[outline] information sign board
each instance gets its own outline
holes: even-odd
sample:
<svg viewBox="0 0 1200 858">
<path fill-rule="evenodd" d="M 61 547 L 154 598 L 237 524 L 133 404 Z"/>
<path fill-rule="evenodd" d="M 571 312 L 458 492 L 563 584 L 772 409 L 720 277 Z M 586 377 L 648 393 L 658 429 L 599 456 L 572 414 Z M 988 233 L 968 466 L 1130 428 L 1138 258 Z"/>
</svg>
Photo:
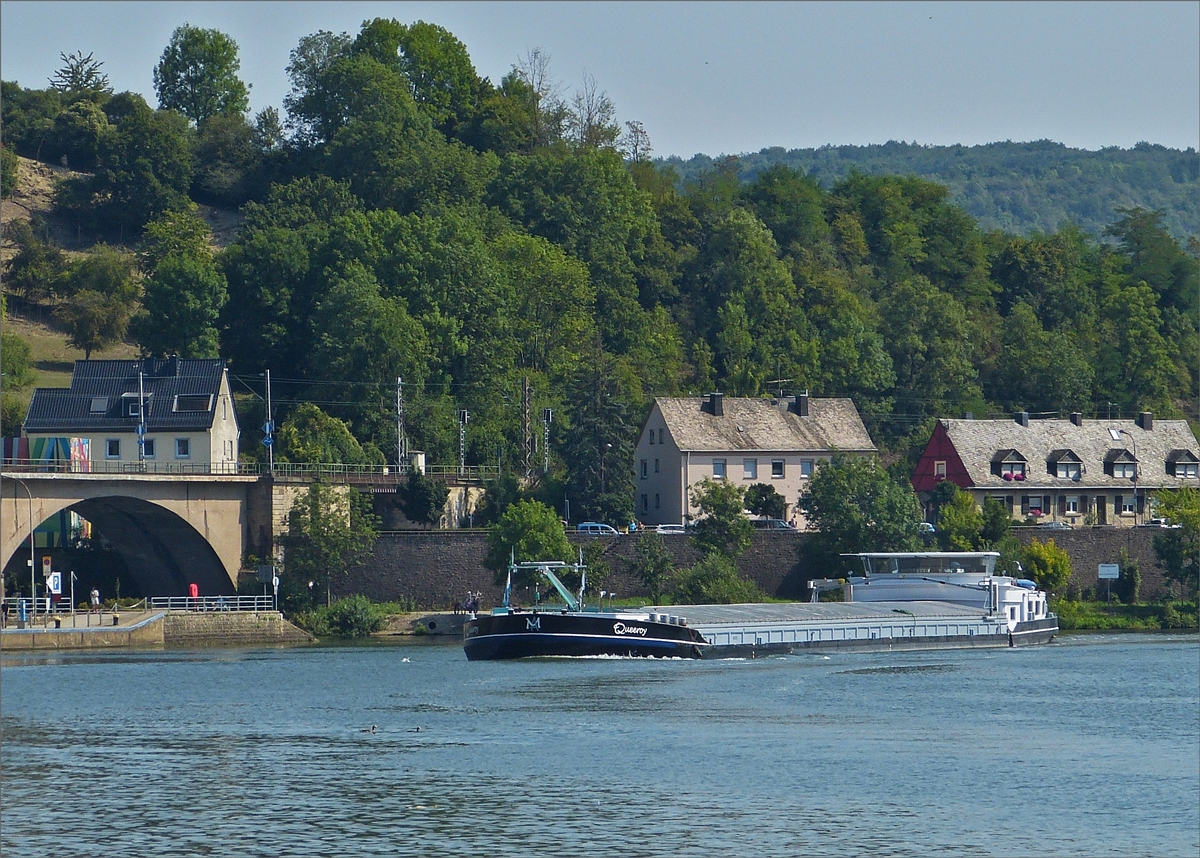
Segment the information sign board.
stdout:
<svg viewBox="0 0 1200 858">
<path fill-rule="evenodd" d="M 1098 565 L 1098 574 L 1100 580 L 1110 579 L 1114 580 L 1119 579 L 1119 564 L 1105 563 Z"/>
</svg>

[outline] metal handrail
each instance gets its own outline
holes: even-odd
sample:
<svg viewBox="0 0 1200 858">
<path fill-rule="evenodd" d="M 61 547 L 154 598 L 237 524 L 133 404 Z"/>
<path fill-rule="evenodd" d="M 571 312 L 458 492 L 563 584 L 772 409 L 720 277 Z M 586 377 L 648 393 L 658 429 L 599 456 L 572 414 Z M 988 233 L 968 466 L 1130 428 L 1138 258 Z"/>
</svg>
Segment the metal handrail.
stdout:
<svg viewBox="0 0 1200 858">
<path fill-rule="evenodd" d="M 185 596 L 153 597 L 149 600 L 152 608 L 172 611 L 191 612 L 277 612 L 274 596 L 242 596 Z"/>
<path fill-rule="evenodd" d="M 81 477 L 120 474 L 142 474 L 184 476 L 258 476 L 270 473 L 284 478 L 329 478 L 352 481 L 400 483 L 408 472 L 393 465 L 376 465 L 333 463 L 296 463 L 276 462 L 273 466 L 259 462 L 130 462 L 95 460 L 86 462 L 21 458 L 5 458 L 0 466 L 4 472 L 25 473 L 63 473 Z M 481 482 L 498 478 L 501 472 L 498 465 L 433 465 L 425 466 L 425 475 L 435 479 L 469 482 Z"/>
</svg>

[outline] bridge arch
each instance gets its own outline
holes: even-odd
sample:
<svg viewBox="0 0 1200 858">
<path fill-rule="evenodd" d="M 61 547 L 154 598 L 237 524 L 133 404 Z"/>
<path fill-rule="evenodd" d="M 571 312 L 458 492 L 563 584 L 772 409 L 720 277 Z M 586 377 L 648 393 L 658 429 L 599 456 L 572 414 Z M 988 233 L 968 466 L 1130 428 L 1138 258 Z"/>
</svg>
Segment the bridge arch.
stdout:
<svg viewBox="0 0 1200 858">
<path fill-rule="evenodd" d="M 30 506 L 35 527 L 63 510 L 71 510 L 88 520 L 122 558 L 144 594 L 186 595 L 189 583 L 196 583 L 203 594 L 234 593 L 247 535 L 248 497 L 255 478 L 165 478 L 148 475 L 4 474 L 2 480 L 0 565 L 5 565 L 29 538 Z"/>
</svg>

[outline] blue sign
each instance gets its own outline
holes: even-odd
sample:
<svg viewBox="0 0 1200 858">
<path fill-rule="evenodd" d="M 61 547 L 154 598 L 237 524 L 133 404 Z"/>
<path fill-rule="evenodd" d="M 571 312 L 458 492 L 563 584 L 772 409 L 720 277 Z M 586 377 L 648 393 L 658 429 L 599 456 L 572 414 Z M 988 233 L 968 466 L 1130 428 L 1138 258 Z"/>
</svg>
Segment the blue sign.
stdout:
<svg viewBox="0 0 1200 858">
<path fill-rule="evenodd" d="M 269 435 L 273 433 L 274 429 L 274 425 L 273 421 L 268 421 L 263 424 L 262 429 L 263 432 Z"/>
<path fill-rule="evenodd" d="M 139 437 L 146 435 L 146 428 L 144 424 L 139 424 L 136 429 L 136 432 Z"/>
<path fill-rule="evenodd" d="M 264 446 L 269 447 L 272 445 L 273 441 L 272 437 L 269 435 L 263 438 L 262 443 Z"/>
</svg>

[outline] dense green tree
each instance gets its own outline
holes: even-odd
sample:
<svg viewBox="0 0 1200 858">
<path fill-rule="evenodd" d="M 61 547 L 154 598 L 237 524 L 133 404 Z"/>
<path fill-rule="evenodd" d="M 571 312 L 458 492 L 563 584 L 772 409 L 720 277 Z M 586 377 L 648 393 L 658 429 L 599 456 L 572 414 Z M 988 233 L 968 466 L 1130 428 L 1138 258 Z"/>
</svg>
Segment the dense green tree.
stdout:
<svg viewBox="0 0 1200 858">
<path fill-rule="evenodd" d="M 1069 411 L 1091 401 L 1095 371 L 1090 356 L 1081 346 L 1075 333 L 1071 330 L 1045 331 L 1031 308 L 1023 302 L 1018 302 L 1004 321 L 1001 336 L 1002 347 L 994 376 L 991 398 L 1009 410 L 1027 410 L 1036 412 Z"/>
<path fill-rule="evenodd" d="M 284 98 L 284 107 L 288 114 L 288 125 L 302 143 L 314 144 L 330 140 L 342 123 L 343 115 L 338 106 L 338 98 L 325 84 L 325 76 L 333 62 L 347 55 L 353 40 L 347 33 L 337 34 L 324 30 L 301 38 L 297 48 L 292 50 L 286 71 L 291 83 L 291 90 Z"/>
<path fill-rule="evenodd" d="M 6 293 L 20 296 L 31 301 L 45 301 L 64 289 L 63 279 L 68 267 L 67 257 L 49 238 L 40 222 L 32 222 L 23 218 L 10 221 L 6 226 L 6 237 L 16 249 L 16 253 L 7 260 L 4 267 L 4 285 Z"/>
<path fill-rule="evenodd" d="M 699 509 L 699 515 L 694 524 L 694 531 L 690 541 L 697 549 L 706 554 L 717 554 L 734 559 L 749 547 L 754 530 L 751 523 L 744 513 L 745 492 L 742 487 L 730 481 L 705 478 L 691 487 L 691 503 Z"/>
<path fill-rule="evenodd" d="M 101 137 L 94 175 L 69 179 L 61 183 L 57 195 L 57 203 L 81 221 L 97 229 L 112 232 L 128 230 L 132 239 L 146 222 L 168 210 L 183 207 L 191 181 L 193 164 L 186 120 L 174 111 L 152 111 L 139 96 L 118 94 L 104 105 L 110 124 L 115 122 L 116 130 Z"/>
<path fill-rule="evenodd" d="M 398 488 L 398 497 L 402 511 L 409 520 L 428 529 L 429 525 L 436 525 L 446 513 L 446 502 L 449 496 L 449 489 L 444 482 L 436 481 L 415 469 L 410 469 L 404 484 Z"/>
<path fill-rule="evenodd" d="M 1121 288 L 1107 299 L 1102 306 L 1099 333 L 1100 344 L 1097 363 L 1099 369 L 1096 380 L 1098 399 L 1117 403 L 1124 409 L 1134 411 L 1146 406 L 1162 413 L 1170 413 L 1169 393 L 1177 370 L 1171 361 L 1168 345 L 1162 335 L 1162 317 L 1151 288 L 1142 282 L 1137 285 Z"/>
<path fill-rule="evenodd" d="M 489 530 L 484 566 L 493 570 L 495 583 L 500 584 L 505 581 L 510 558 L 520 562 L 547 560 L 571 561 L 574 553 L 560 520 L 554 510 L 535 500 L 522 500 L 510 506 L 500 518 Z M 513 581 L 514 585 L 528 586 L 532 581 Z"/>
<path fill-rule="evenodd" d="M 799 505 L 804 511 L 811 529 L 817 531 L 804 547 L 818 564 L 813 568 L 833 570 L 846 567 L 841 554 L 869 551 L 904 551 L 917 549 L 916 524 L 919 520 L 919 505 L 911 487 L 893 482 L 886 470 L 875 458 L 835 454 L 831 461 L 820 466 L 799 498 Z"/>
<path fill-rule="evenodd" d="M 1181 596 L 1185 597 L 1189 591 L 1194 596 L 1200 583 L 1200 493 L 1194 487 L 1186 485 L 1177 490 L 1163 490 L 1155 494 L 1155 511 L 1173 526 L 1155 535 L 1154 547 L 1165 578 L 1180 587 Z"/>
<path fill-rule="evenodd" d="M 376 447 L 361 445 L 353 435 L 345 422 L 327 414 L 314 404 L 302 403 L 279 426 L 276 433 L 275 461 L 310 464 L 330 463 L 354 465 L 359 464 L 382 464 L 382 455 Z"/>
<path fill-rule="evenodd" d="M 1006 539 L 1010 537 L 1012 525 L 1012 516 L 1006 505 L 988 496 L 984 501 L 981 514 L 983 522 L 980 533 L 981 541 L 981 548 L 985 550 L 994 550 Z"/>
<path fill-rule="evenodd" d="M 191 191 L 193 198 L 217 206 L 237 208 L 257 190 L 258 171 L 262 163 L 263 151 L 257 129 L 239 114 L 234 116 L 218 115 L 210 118 L 198 130 L 194 146 L 195 166 Z"/>
<path fill-rule="evenodd" d="M 483 497 L 474 512 L 473 525 L 477 527 L 485 527 L 497 522 L 508 508 L 523 498 L 522 486 L 514 474 L 507 473 L 499 475 L 496 479 L 484 483 Z"/>
<path fill-rule="evenodd" d="M 1040 589 L 1052 595 L 1064 593 L 1071 574 L 1070 555 L 1063 549 L 1057 546 L 1052 538 L 1043 544 L 1037 538 L 1033 538 L 1026 547 L 1024 553 L 1024 568 L 1029 577 L 1037 583 Z"/>
<path fill-rule="evenodd" d="M 91 352 L 105 349 L 121 341 L 128 329 L 131 307 L 119 298 L 89 289 L 83 289 L 74 293 L 69 300 L 55 308 L 55 318 L 64 330 L 71 345 L 84 351 L 86 359 L 90 360 Z"/>
<path fill-rule="evenodd" d="M 948 502 L 939 507 L 937 523 L 937 540 L 942 550 L 951 551 L 974 551 L 980 548 L 981 533 L 984 523 L 983 514 L 970 494 L 960 490 L 953 492 Z"/>
<path fill-rule="evenodd" d="M 1200 304 L 1200 260 L 1188 254 L 1164 227 L 1162 212 L 1144 210 L 1140 207 L 1116 209 L 1120 217 L 1105 230 L 1105 234 L 1118 240 L 1120 248 L 1128 259 L 1127 272 L 1132 283 L 1145 282 L 1155 293 L 1162 308 L 1172 307 L 1186 314 L 1195 314 Z"/>
<path fill-rule="evenodd" d="M 176 28 L 153 73 L 153 80 L 160 107 L 178 111 L 199 126 L 214 116 L 238 117 L 248 110 L 248 86 L 237 76 L 240 66 L 236 41 L 216 29 L 205 29 L 185 24 Z"/>
<path fill-rule="evenodd" d="M 673 556 L 667 549 L 662 536 L 652 531 L 641 534 L 635 552 L 635 557 L 631 563 L 630 571 L 639 582 L 649 590 L 654 605 L 660 603 L 663 592 L 669 588 L 670 582 L 675 572 Z"/>
<path fill-rule="evenodd" d="M 744 501 L 745 509 L 758 516 L 779 519 L 784 517 L 786 509 L 786 500 L 772 485 L 761 483 L 755 483 L 747 488 Z"/>
<path fill-rule="evenodd" d="M 296 500 L 289 511 L 287 531 L 279 538 L 284 551 L 283 574 L 291 591 L 314 594 L 325 590 L 326 604 L 330 603 L 331 580 L 345 575 L 371 555 L 378 532 L 378 519 L 372 514 L 370 499 L 351 488 L 340 490 L 317 480 L 310 484 L 308 491 Z"/>
<path fill-rule="evenodd" d="M 20 170 L 19 157 L 11 147 L 0 145 L 0 198 L 6 199 L 11 197 L 17 187 Z"/>
<path fill-rule="evenodd" d="M 210 254 L 203 253 L 198 255 L 173 255 L 163 258 L 143 283 L 142 310 L 132 319 L 130 331 L 146 354 L 160 356 L 178 355 L 191 358 L 219 357 L 219 335 L 216 326 L 220 311 L 227 299 L 226 280 L 215 265 Z"/>
<path fill-rule="evenodd" d="M 106 114 L 100 105 L 88 100 L 80 100 L 69 106 L 55 117 L 53 128 L 45 141 L 44 156 L 58 160 L 77 171 L 90 171 L 96 168 L 103 141 L 112 130 Z"/>
</svg>

